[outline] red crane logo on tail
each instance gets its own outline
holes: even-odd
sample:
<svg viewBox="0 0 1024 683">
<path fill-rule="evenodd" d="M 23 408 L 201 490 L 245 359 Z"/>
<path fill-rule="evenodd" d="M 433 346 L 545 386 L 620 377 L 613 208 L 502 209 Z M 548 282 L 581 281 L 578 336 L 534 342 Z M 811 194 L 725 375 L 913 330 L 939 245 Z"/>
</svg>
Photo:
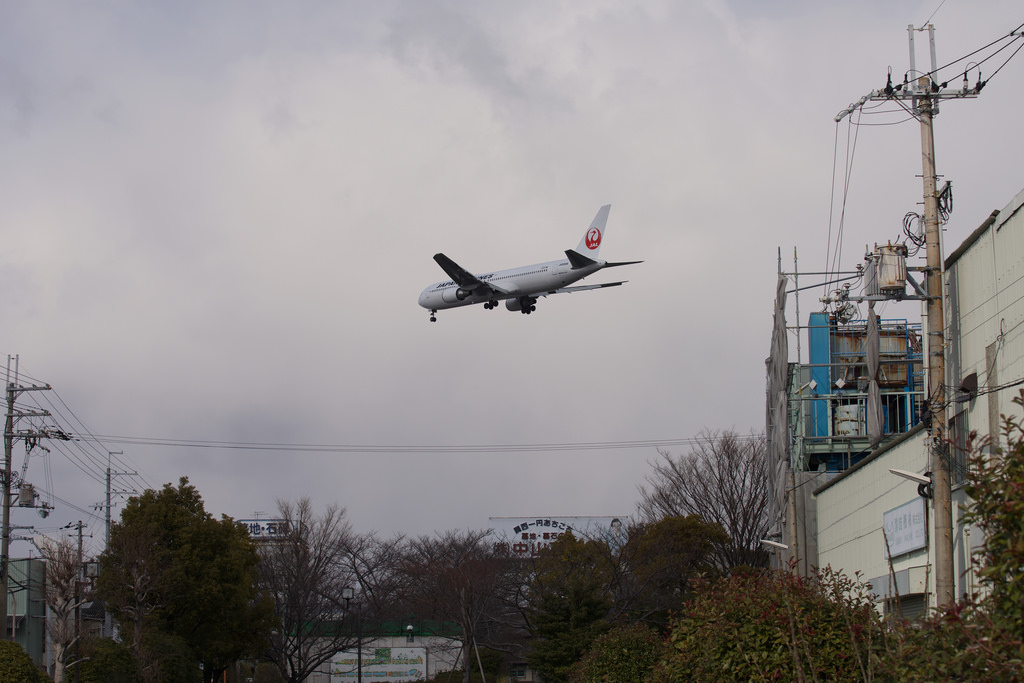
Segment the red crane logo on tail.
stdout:
<svg viewBox="0 0 1024 683">
<path fill-rule="evenodd" d="M 600 229 L 596 227 L 591 227 L 586 236 L 586 247 L 591 250 L 597 249 L 600 246 L 602 237 Z"/>
</svg>

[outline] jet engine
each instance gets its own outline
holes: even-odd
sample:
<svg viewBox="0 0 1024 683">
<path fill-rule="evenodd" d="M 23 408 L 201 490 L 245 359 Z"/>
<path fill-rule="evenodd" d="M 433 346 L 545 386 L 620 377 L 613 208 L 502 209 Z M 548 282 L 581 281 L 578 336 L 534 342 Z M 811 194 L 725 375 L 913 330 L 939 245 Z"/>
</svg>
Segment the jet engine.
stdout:
<svg viewBox="0 0 1024 683">
<path fill-rule="evenodd" d="M 537 299 L 533 297 L 523 296 L 524 297 L 511 298 L 506 300 L 506 308 L 511 311 L 520 311 L 524 314 L 529 314 L 536 310 L 535 306 Z"/>
<path fill-rule="evenodd" d="M 453 289 L 450 287 L 442 290 L 442 300 L 446 303 L 454 303 L 463 301 L 473 296 L 474 292 L 472 290 L 461 287 Z"/>
</svg>

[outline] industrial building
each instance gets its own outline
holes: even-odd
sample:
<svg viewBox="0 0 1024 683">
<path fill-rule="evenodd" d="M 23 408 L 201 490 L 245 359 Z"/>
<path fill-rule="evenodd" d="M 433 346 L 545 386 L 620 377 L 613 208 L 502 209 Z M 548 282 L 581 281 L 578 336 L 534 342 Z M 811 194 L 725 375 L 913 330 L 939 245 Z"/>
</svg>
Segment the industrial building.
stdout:
<svg viewBox="0 0 1024 683">
<path fill-rule="evenodd" d="M 20 644 L 30 656 L 37 666 L 45 666 L 46 643 L 45 562 L 38 558 L 19 558 L 9 560 L 8 627 L 11 639 Z"/>
<path fill-rule="evenodd" d="M 931 349 L 919 323 L 874 315 L 875 305 L 884 301 L 886 310 L 914 311 L 915 299 L 925 299 L 908 267 L 905 289 L 882 275 L 888 249 L 877 247 L 857 276 L 864 284 L 863 295 L 843 287 L 822 298 L 824 310 L 810 313 L 806 325 L 786 325 L 787 294 L 799 292 L 797 274 L 781 274 L 776 303 L 776 323 L 768 366 L 768 429 L 773 540 L 786 549 L 776 559 L 803 573 L 825 564 L 870 582 L 881 609 L 912 617 L 936 605 L 936 533 L 931 481 L 937 458 L 944 458 L 951 474 L 954 595 L 959 598 L 973 593 L 977 585 L 970 558 L 983 542 L 981 531 L 963 522 L 961 510 L 970 504 L 963 487 L 967 472 L 970 432 L 993 439 L 990 450 L 997 446 L 1002 414 L 1021 414 L 1012 401 L 1024 383 L 1024 190 L 1005 207 L 993 213 L 945 259 L 943 271 L 944 346 Z M 945 367 L 945 439 L 934 441 L 925 397 L 929 352 L 942 353 Z M 797 362 L 789 362 L 789 339 L 797 338 Z"/>
</svg>

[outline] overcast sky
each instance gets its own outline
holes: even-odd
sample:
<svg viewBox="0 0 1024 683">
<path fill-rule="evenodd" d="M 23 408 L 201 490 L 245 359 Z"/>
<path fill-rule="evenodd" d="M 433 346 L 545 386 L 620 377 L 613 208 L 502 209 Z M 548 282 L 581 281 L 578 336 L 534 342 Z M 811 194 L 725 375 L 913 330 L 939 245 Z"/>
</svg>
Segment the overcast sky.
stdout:
<svg viewBox="0 0 1024 683">
<path fill-rule="evenodd" d="M 118 450 L 116 489 L 155 487 L 188 475 L 214 515 L 271 516 L 278 498 L 344 506 L 356 530 L 420 534 L 486 526 L 488 517 L 631 515 L 656 447 L 573 449 L 583 443 L 684 441 L 707 429 L 763 430 L 765 370 L 779 248 L 788 271 L 797 248 L 802 271 L 825 271 L 850 165 L 840 268 L 853 269 L 868 244 L 898 239 L 904 214 L 921 208 L 920 132 L 904 113 L 833 120 L 840 110 L 909 69 L 907 26 L 934 22 L 940 65 L 982 48 L 1024 23 L 1019 0 L 604 2 L 423 2 L 5 2 L 0 5 L 0 354 L 18 354 L 24 382 L 50 383 L 55 392 L 23 394 L 18 407 L 46 406 L 80 442 L 50 445 L 50 456 L 32 455 L 26 475 L 57 508 L 48 520 L 18 509 L 12 522 L 53 534 L 67 521 L 86 520 L 93 550 L 102 547 L 105 453 Z M 1024 187 L 1019 116 L 1024 107 L 1024 53 L 1000 70 L 977 99 L 943 103 L 935 126 L 938 172 L 955 185 L 954 213 L 945 235 L 947 252 Z M 446 277 L 430 257 L 441 250 L 474 273 L 550 260 L 576 245 L 600 205 L 612 204 L 602 258 L 645 263 L 591 277 L 588 283 L 628 278 L 624 287 L 541 299 L 533 316 L 475 307 L 441 312 L 435 324 L 415 302 L 423 287 Z M 332 452 L 206 447 L 201 442 L 340 446 Z M 1011 55 L 1008 50 L 980 67 L 986 79 Z M 926 33 L 917 33 L 919 68 L 928 66 Z M 529 444 L 563 446 L 535 451 L 501 449 Z M 813 293 L 802 300 L 803 316 L 817 305 Z M 14 470 L 25 460 L 21 442 L 14 448 Z M 444 452 L 479 445 L 481 452 Z"/>
</svg>

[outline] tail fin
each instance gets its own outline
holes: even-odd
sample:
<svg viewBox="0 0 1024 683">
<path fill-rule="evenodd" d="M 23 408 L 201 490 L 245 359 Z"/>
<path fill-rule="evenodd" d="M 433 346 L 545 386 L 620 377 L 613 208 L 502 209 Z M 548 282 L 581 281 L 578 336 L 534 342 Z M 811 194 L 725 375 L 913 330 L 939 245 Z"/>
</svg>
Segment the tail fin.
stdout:
<svg viewBox="0 0 1024 683">
<path fill-rule="evenodd" d="M 611 204 L 601 207 L 585 233 L 579 244 L 574 251 L 578 254 L 588 259 L 596 260 L 603 240 L 606 224 L 609 214 Z"/>
</svg>

